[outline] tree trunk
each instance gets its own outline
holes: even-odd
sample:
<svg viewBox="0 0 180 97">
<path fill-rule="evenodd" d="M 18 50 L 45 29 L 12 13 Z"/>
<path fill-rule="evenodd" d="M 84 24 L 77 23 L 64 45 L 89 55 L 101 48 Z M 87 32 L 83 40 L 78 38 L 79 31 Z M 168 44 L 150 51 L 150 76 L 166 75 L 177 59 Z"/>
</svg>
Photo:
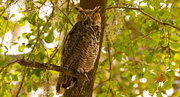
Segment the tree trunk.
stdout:
<svg viewBox="0 0 180 97">
<path fill-rule="evenodd" d="M 90 80 L 90 82 L 87 82 L 85 83 L 80 95 L 80 97 L 92 97 L 94 83 L 96 75 L 96 73 L 98 66 L 100 55 L 102 45 L 104 33 L 105 23 L 105 14 L 106 0 L 80 0 L 80 6 L 84 9 L 92 9 L 97 6 L 101 6 L 101 13 L 100 11 L 101 17 L 101 35 L 100 44 L 99 53 L 95 63 L 94 69 L 91 70 L 88 74 L 88 76 Z M 69 88 L 71 89 L 65 91 L 64 97 L 71 97 L 71 95 L 73 92 L 73 88 Z"/>
</svg>

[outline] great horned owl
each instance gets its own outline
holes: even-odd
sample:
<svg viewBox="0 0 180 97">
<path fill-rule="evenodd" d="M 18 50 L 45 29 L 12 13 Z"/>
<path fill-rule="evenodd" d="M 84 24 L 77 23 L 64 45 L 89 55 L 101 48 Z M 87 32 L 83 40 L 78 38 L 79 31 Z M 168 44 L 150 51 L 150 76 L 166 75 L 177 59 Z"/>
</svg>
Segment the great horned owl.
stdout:
<svg viewBox="0 0 180 97">
<path fill-rule="evenodd" d="M 78 72 L 85 76 L 88 80 L 87 74 L 94 66 L 95 61 L 98 55 L 99 49 L 100 36 L 101 28 L 101 17 L 99 12 L 100 12 L 101 7 L 99 5 L 97 8 L 96 6 L 93 10 L 89 9 L 82 9 L 81 7 L 77 7 L 75 8 L 78 12 L 77 16 L 76 17 L 76 23 L 71 30 L 67 35 L 63 45 L 61 57 L 61 66 L 66 67 L 64 68 L 69 68 Z M 58 94 L 62 94 L 63 92 L 63 88 L 66 89 L 67 89 L 73 86 L 76 81 L 76 78 L 60 73 L 56 88 L 57 95 Z"/>
</svg>

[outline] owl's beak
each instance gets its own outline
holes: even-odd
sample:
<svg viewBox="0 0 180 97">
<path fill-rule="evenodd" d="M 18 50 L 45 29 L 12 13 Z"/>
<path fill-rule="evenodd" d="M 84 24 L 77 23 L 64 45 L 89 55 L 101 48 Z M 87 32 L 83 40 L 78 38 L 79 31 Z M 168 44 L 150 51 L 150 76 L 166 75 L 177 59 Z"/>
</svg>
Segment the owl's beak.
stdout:
<svg viewBox="0 0 180 97">
<path fill-rule="evenodd" d="M 85 22 L 86 25 L 91 25 L 91 20 L 88 18 Z"/>
</svg>

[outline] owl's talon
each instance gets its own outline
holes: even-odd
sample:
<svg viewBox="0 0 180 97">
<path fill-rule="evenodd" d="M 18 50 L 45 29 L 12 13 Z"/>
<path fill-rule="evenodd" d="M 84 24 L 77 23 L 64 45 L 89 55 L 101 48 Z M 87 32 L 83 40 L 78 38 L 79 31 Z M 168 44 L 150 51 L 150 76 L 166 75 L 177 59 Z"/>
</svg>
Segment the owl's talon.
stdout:
<svg viewBox="0 0 180 97">
<path fill-rule="evenodd" d="M 87 72 L 83 74 L 85 76 L 86 80 L 86 81 L 90 82 L 90 80 L 87 75 Z"/>
</svg>

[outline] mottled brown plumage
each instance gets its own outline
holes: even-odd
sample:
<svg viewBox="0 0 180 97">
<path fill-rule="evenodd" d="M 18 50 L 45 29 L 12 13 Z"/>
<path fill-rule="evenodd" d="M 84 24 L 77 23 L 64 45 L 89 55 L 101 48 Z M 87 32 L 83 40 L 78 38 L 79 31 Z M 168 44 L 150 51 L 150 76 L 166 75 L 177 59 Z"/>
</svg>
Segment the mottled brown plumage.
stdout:
<svg viewBox="0 0 180 97">
<path fill-rule="evenodd" d="M 98 55 L 100 38 L 101 26 L 101 18 L 99 13 L 100 9 L 99 5 L 97 8 L 96 6 L 93 10 L 89 9 L 83 9 L 79 7 L 75 7 L 78 12 L 77 16 L 76 17 L 76 23 L 69 33 L 67 35 L 63 45 L 61 59 L 61 66 L 66 67 L 64 68 L 69 68 L 78 72 L 85 76 L 88 80 L 87 74 L 94 66 L 95 61 Z M 63 88 L 66 89 L 67 89 L 73 86 L 76 81 L 76 79 L 70 76 L 68 76 L 62 73 L 60 73 L 59 76 L 56 89 L 57 94 L 62 94 L 63 92 Z"/>
</svg>

